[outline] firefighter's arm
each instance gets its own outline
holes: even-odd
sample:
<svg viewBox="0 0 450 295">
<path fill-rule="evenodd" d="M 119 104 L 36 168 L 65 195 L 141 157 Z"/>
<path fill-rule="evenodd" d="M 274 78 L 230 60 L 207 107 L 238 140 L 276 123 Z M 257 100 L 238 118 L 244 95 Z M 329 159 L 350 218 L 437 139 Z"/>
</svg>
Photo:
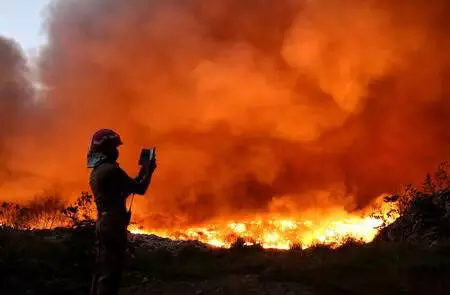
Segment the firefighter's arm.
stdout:
<svg viewBox="0 0 450 295">
<path fill-rule="evenodd" d="M 153 173 L 156 168 L 156 160 L 153 160 L 146 165 L 141 166 L 139 173 L 135 180 L 139 185 L 139 191 L 134 192 L 143 196 L 146 192 L 151 182 L 152 177 Z"/>
<path fill-rule="evenodd" d="M 130 178 L 126 173 L 126 172 L 121 169 L 121 180 L 120 180 L 123 185 L 123 189 L 127 195 L 135 193 L 135 194 L 144 195 L 146 192 L 150 184 L 153 173 L 156 168 L 156 163 L 157 162 L 153 161 L 147 165 L 142 166 L 137 177 L 134 179 Z"/>
</svg>

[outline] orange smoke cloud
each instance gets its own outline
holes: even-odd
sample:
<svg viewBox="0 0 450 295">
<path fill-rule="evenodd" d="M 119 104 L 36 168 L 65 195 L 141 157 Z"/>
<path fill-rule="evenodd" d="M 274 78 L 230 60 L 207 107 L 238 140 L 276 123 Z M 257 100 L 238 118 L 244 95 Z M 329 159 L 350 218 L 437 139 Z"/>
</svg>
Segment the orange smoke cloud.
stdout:
<svg viewBox="0 0 450 295">
<path fill-rule="evenodd" d="M 156 1 L 85 0 L 65 0 L 52 3 L 47 24 L 49 41 L 40 58 L 39 70 L 45 90 L 30 116 L 33 120 L 24 135 L 13 138 L 16 146 L 26 145 L 27 149 L 17 149 L 8 160 L 9 165 L 27 171 L 33 178 L 17 177 L 3 189 L 24 196 L 35 190 L 58 187 L 68 193 L 75 193 L 87 187 L 86 150 L 92 132 L 99 128 L 116 128 L 126 141 L 121 156 L 121 163 L 133 173 L 140 146 L 158 145 L 159 167 L 148 197 L 138 200 L 139 212 L 144 218 L 162 213 L 170 219 L 178 218 L 184 222 L 199 222 L 214 217 L 273 211 L 299 211 L 343 205 L 347 210 L 359 209 L 382 193 L 397 189 L 399 184 L 418 180 L 440 161 L 448 158 L 450 107 L 447 84 L 450 47 L 446 38 L 450 8 L 446 1 L 355 1 L 320 0 L 310 1 L 227 0 L 219 1 L 181 0 Z"/>
</svg>

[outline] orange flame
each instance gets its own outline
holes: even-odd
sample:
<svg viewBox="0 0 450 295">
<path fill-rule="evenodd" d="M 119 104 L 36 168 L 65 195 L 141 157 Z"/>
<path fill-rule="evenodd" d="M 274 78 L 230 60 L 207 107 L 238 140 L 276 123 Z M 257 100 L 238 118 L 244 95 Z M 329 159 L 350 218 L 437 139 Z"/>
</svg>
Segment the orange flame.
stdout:
<svg viewBox="0 0 450 295">
<path fill-rule="evenodd" d="M 335 208 L 323 214 L 317 211 L 303 214 L 304 220 L 299 216 L 283 216 L 279 214 L 270 213 L 263 215 L 248 216 L 240 220 L 222 219 L 213 220 L 208 223 L 197 226 L 174 227 L 163 229 L 154 229 L 146 227 L 139 223 L 130 225 L 129 230 L 135 234 L 153 234 L 176 240 L 196 240 L 217 247 L 231 247 L 238 238 L 242 239 L 245 245 L 257 244 L 265 248 L 288 249 L 294 246 L 304 249 L 318 244 L 336 247 L 346 242 L 349 238 L 366 243 L 372 241 L 378 233 L 379 229 L 394 222 L 399 216 L 397 203 L 386 203 L 382 195 L 367 209 L 363 212 L 355 213 L 349 213 L 340 208 Z M 41 211 L 31 217 L 22 227 L 30 230 L 39 229 L 48 229 L 69 226 L 70 222 L 69 218 L 60 214 L 55 210 Z M 13 221 L 17 210 L 12 206 L 9 210 L 5 207 L 0 215 L 0 225 L 15 226 Z M 77 212 L 78 216 L 89 216 L 93 217 L 92 206 L 79 208 L 83 212 Z"/>
<path fill-rule="evenodd" d="M 137 234 L 153 234 L 177 240 L 197 240 L 218 247 L 230 247 L 238 237 L 244 239 L 246 244 L 258 244 L 265 248 L 288 249 L 297 244 L 304 249 L 317 244 L 327 245 L 334 247 L 341 245 L 350 238 L 366 243 L 373 240 L 381 227 L 388 225 L 395 221 L 399 216 L 394 203 L 384 203 L 360 216 L 353 214 L 345 213 L 338 209 L 328 216 L 323 216 L 312 219 L 303 220 L 293 217 L 260 216 L 238 221 L 217 221 L 209 224 L 196 227 L 190 227 L 175 229 L 157 230 L 153 231 L 134 225 L 129 228 L 131 232 Z"/>
</svg>

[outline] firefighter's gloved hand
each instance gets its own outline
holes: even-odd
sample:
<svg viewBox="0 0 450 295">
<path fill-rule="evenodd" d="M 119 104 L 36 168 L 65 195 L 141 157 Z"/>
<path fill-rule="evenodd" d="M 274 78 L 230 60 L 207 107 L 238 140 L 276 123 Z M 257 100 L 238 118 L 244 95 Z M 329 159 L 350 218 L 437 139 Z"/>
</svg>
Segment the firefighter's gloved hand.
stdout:
<svg viewBox="0 0 450 295">
<path fill-rule="evenodd" d="M 157 166 L 156 161 L 156 159 L 154 159 L 150 161 L 144 166 L 144 170 L 145 169 L 147 173 L 153 173 Z"/>
</svg>

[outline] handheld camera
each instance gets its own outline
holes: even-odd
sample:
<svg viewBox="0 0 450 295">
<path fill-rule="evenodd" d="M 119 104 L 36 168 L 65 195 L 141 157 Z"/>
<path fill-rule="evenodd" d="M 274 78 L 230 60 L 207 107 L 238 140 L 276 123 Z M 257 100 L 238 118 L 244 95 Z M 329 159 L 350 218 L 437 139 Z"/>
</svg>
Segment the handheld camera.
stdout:
<svg viewBox="0 0 450 295">
<path fill-rule="evenodd" d="M 154 147 L 150 148 L 143 148 L 141 151 L 140 157 L 139 160 L 139 165 L 141 166 L 147 164 L 152 161 L 156 159 L 156 148 Z"/>
</svg>

